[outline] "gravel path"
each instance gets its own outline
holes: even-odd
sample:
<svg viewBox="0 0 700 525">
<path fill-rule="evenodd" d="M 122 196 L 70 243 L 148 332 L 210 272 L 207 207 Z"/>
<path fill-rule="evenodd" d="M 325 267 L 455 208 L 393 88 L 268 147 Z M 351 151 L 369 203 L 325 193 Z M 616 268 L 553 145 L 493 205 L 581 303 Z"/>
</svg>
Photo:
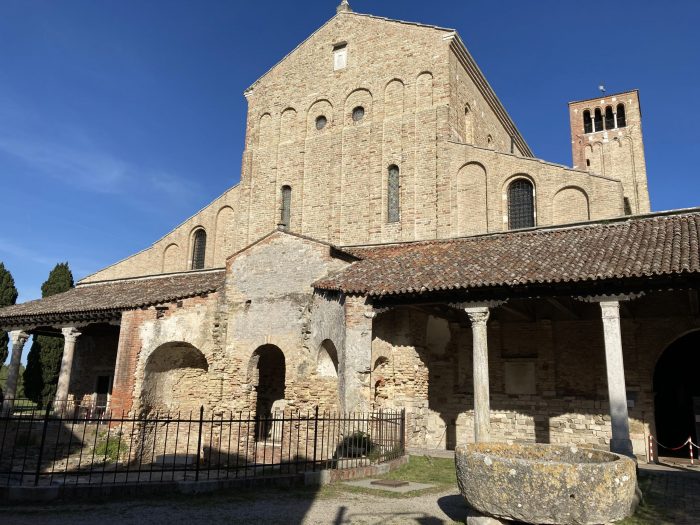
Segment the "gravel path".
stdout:
<svg viewBox="0 0 700 525">
<path fill-rule="evenodd" d="M 134 523 L 139 525 L 174 524 L 237 524 L 302 524 L 306 525 L 329 524 L 406 524 L 437 525 L 463 522 L 466 510 L 464 501 L 456 490 L 422 495 L 403 499 L 336 490 L 329 495 L 323 494 L 319 497 L 310 492 L 269 492 L 253 493 L 253 500 L 247 499 L 239 495 L 232 498 L 225 495 L 159 500 L 47 506 L 0 509 L 2 525 L 48 525 L 69 523 L 73 525 L 93 524 L 106 525 L 122 525 Z"/>
</svg>

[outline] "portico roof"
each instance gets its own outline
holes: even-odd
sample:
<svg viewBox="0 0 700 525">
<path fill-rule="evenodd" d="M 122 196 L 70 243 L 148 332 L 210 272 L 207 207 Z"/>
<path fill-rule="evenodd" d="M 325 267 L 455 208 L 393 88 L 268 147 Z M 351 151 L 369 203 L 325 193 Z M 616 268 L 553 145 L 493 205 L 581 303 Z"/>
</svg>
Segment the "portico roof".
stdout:
<svg viewBox="0 0 700 525">
<path fill-rule="evenodd" d="M 347 248 L 343 249 L 362 259 L 336 274 L 313 283 L 316 288 L 377 297 L 457 290 L 480 291 L 491 288 L 515 288 L 533 285 L 615 281 L 668 276 L 700 276 L 700 209 L 691 209 L 561 227 L 541 228 L 446 240 L 436 240 Z"/>
<path fill-rule="evenodd" d="M 10 306 L 0 309 L 0 327 L 19 326 L 23 323 L 34 325 L 55 322 L 65 319 L 90 318 L 104 318 L 122 311 L 163 303 L 216 291 L 223 285 L 224 269 L 215 270 L 197 271 L 174 274 L 98 282 L 80 285 L 68 291 L 45 298 Z"/>
</svg>

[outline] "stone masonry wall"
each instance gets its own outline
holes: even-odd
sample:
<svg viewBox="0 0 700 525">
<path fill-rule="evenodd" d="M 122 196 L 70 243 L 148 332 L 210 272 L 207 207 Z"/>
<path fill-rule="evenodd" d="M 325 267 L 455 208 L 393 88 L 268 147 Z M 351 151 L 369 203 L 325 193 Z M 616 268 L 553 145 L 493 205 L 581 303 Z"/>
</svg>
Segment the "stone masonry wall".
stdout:
<svg viewBox="0 0 700 525">
<path fill-rule="evenodd" d="M 248 110 L 241 182 L 145 250 L 85 278 L 86 282 L 191 269 L 194 232 L 203 228 L 207 235 L 205 267 L 223 267 L 226 258 L 273 231 L 281 220 L 282 186 L 292 187 L 289 230 L 339 245 L 418 240 L 505 230 L 505 184 L 517 177 L 527 177 L 535 184 L 538 226 L 620 216 L 624 213 L 621 183 L 613 179 L 629 180 L 622 168 L 634 164 L 636 183 L 642 204 L 646 190 L 641 131 L 631 106 L 624 134 L 632 134 L 633 162 L 623 159 L 606 161 L 609 171 L 580 166 L 575 170 L 524 157 L 518 146 L 511 155 L 510 132 L 496 115 L 499 104 L 486 102 L 490 87 L 472 78 L 455 54 L 453 31 L 350 13 L 335 16 L 253 84 L 247 92 Z M 388 166 L 400 167 L 399 221 L 388 222 Z M 333 49 L 345 45 L 348 66 L 334 70 Z M 355 107 L 363 107 L 365 116 L 356 121 L 352 115 Z M 316 119 L 322 115 L 328 122 L 321 130 L 316 128 Z M 633 210 L 649 210 L 641 204 Z"/>
</svg>

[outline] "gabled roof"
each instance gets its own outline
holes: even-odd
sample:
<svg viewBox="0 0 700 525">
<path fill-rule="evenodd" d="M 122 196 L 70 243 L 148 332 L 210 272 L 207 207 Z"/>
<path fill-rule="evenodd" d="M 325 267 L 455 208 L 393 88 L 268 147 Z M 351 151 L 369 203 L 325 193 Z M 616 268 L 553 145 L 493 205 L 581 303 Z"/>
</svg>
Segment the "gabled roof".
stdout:
<svg viewBox="0 0 700 525">
<path fill-rule="evenodd" d="M 240 250 L 227 257 L 227 262 L 232 259 L 237 257 L 241 254 L 248 251 L 266 240 L 276 236 L 288 236 L 311 242 L 328 247 L 332 256 L 343 259 L 355 261 L 360 259 L 350 252 L 337 247 L 331 243 L 298 233 L 278 228 L 278 229 L 271 231 Z"/>
<path fill-rule="evenodd" d="M 122 311 L 169 302 L 216 291 L 223 285 L 224 273 L 223 269 L 218 269 L 126 279 L 105 281 L 80 285 L 66 292 L 41 299 L 10 306 L 0 309 L 0 327 L 15 325 L 25 322 L 29 324 L 36 324 L 61 316 L 68 316 L 78 314 L 93 314 Z"/>
<path fill-rule="evenodd" d="M 312 38 L 338 17 L 343 16 L 355 16 L 362 17 L 394 23 L 427 28 L 454 34 L 455 30 L 427 24 L 398 20 L 367 14 L 359 13 L 352 11 L 340 11 L 323 24 L 295 47 L 270 68 L 247 88 L 244 93 L 251 91 L 255 86 L 258 83 Z"/>
<path fill-rule="evenodd" d="M 526 285 L 549 285 L 557 283 L 575 283 L 663 276 L 693 275 L 700 278 L 700 209 L 676 211 L 672 214 L 642 216 L 564 227 L 535 229 L 440 241 L 427 241 L 366 247 L 344 248 L 363 259 L 334 275 L 314 283 L 315 288 L 380 297 L 384 296 L 458 290 L 465 291 L 490 288 L 515 288 Z"/>
</svg>

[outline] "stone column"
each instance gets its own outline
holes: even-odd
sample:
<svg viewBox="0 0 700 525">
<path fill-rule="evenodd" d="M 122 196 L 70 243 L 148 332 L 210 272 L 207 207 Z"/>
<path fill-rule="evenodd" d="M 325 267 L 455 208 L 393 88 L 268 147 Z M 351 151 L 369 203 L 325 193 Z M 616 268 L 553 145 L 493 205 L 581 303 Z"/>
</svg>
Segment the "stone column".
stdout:
<svg viewBox="0 0 700 525">
<path fill-rule="evenodd" d="M 6 385 L 4 392 L 3 413 L 5 413 L 11 409 L 15 400 L 22 352 L 25 344 L 29 336 L 26 332 L 20 331 L 11 331 L 9 334 L 11 345 L 11 357 Z"/>
<path fill-rule="evenodd" d="M 604 300 L 599 302 L 601 308 L 604 334 L 606 365 L 612 433 L 610 445 L 610 451 L 634 457 L 630 435 L 624 369 L 618 300 Z"/>
<path fill-rule="evenodd" d="M 372 325 L 375 313 L 364 297 L 347 297 L 345 303 L 345 337 L 344 348 L 340 349 L 339 364 L 340 369 L 339 380 L 340 398 L 342 410 L 346 412 L 359 411 L 367 411 L 370 407 L 370 387 L 367 383 L 371 369 L 371 361 Z"/>
<path fill-rule="evenodd" d="M 465 310 L 471 322 L 473 341 L 473 379 L 474 401 L 474 433 L 476 443 L 490 441 L 490 405 L 487 330 L 487 323 L 489 316 L 489 308 L 484 306 L 466 307 Z"/>
<path fill-rule="evenodd" d="M 75 348 L 77 339 L 81 334 L 76 328 L 72 327 L 62 328 L 64 339 L 64 348 L 62 356 L 61 365 L 58 381 L 55 400 L 59 403 L 66 403 L 67 400 Z"/>
</svg>

